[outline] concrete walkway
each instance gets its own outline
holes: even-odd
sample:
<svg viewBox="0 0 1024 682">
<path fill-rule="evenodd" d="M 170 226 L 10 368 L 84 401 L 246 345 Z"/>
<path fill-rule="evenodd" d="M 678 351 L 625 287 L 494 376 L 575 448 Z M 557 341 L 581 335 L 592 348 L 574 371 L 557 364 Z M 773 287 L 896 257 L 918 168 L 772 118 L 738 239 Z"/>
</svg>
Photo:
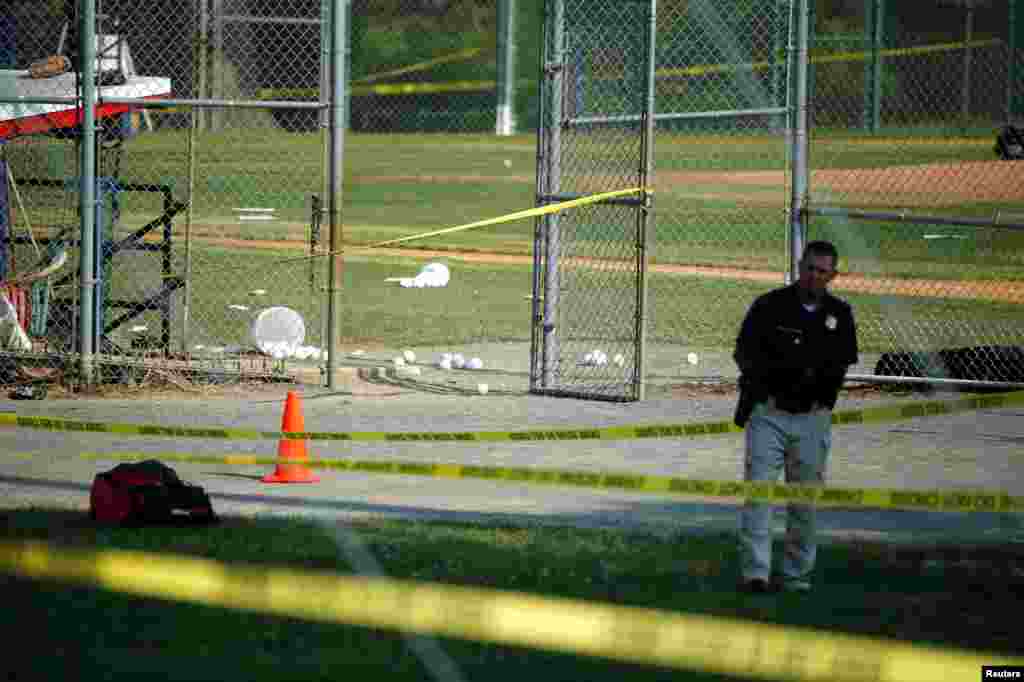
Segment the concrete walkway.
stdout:
<svg viewBox="0 0 1024 682">
<path fill-rule="evenodd" d="M 268 485 L 258 481 L 269 467 L 172 463 L 183 477 L 207 488 L 221 514 L 263 514 L 353 519 L 383 517 L 522 524 L 545 524 L 624 528 L 656 532 L 719 533 L 735 529 L 736 507 L 671 496 L 508 483 L 321 471 L 321 483 L 308 485 Z M 1024 495 L 1024 410 L 1007 408 L 873 425 L 836 427 L 829 483 L 851 487 L 989 489 Z M 301 391 L 307 431 L 416 431 L 517 430 L 548 427 L 675 423 L 730 418 L 734 400 L 729 396 L 653 400 L 632 404 L 615 404 L 521 395 L 444 395 L 406 390 L 389 397 L 360 397 L 349 393 L 333 394 L 307 387 Z M 703 438 L 568 442 L 424 443 L 314 442 L 309 445 L 310 457 L 393 460 L 626 472 L 736 481 L 742 469 L 742 435 Z M 82 453 L 118 453 L 137 460 L 167 453 L 277 455 L 273 440 L 219 440 L 130 437 L 11 428 L 0 430 L 0 488 L 4 507 L 43 506 L 86 510 L 91 477 L 121 460 L 81 458 Z M 0 401 L 0 411 L 85 420 L 278 430 L 286 386 L 248 398 L 225 399 Z M 1024 520 L 1021 516 L 872 510 L 845 511 L 821 510 L 823 538 L 938 544 L 1024 542 Z M 838 409 L 915 399 L 886 397 L 867 400 L 842 399 Z"/>
</svg>

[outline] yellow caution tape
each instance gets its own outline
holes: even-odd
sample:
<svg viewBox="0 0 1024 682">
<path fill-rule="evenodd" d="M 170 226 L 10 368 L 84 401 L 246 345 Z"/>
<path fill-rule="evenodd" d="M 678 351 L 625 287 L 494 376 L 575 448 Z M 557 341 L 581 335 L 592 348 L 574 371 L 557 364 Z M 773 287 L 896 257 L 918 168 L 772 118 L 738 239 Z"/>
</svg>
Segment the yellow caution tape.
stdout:
<svg viewBox="0 0 1024 682">
<path fill-rule="evenodd" d="M 285 439 L 323 441 L 407 442 L 464 442 L 602 440 L 705 437 L 743 432 L 730 420 L 689 423 L 536 429 L 516 431 L 416 432 L 319 432 L 315 431 L 289 432 L 213 427 L 197 427 L 74 420 L 50 417 L 25 416 L 7 412 L 0 414 L 0 425 L 37 429 L 41 430 L 180 438 L 199 438 L 225 440 Z M 885 423 L 907 419 L 945 415 L 981 409 L 992 409 L 1024 405 L 1024 391 L 969 397 L 944 401 L 921 401 L 912 403 L 833 412 L 832 424 L 839 425 Z"/>
<path fill-rule="evenodd" d="M 660 77 L 697 76 L 743 71 L 757 71 L 770 68 L 774 65 L 766 60 L 745 64 L 735 64 L 701 65 L 682 68 L 658 69 L 655 74 Z M 965 48 L 969 45 L 963 42 L 926 45 L 907 48 L 890 48 L 879 50 L 877 54 L 881 57 L 896 57 L 928 54 Z M 869 51 L 859 51 L 857 52 L 840 52 L 812 55 L 810 59 L 811 64 L 857 61 L 865 61 L 874 55 Z M 969 42 L 970 48 L 985 47 L 1001 44 L 999 39 Z M 775 66 L 784 64 L 785 60 L 780 60 Z"/>
<path fill-rule="evenodd" d="M 437 83 L 405 83 L 381 84 L 370 86 L 353 86 L 350 91 L 351 96 L 381 95 L 385 96 L 427 94 L 434 94 L 456 92 L 491 91 L 496 89 L 497 83 L 493 80 L 467 80 Z"/>
<path fill-rule="evenodd" d="M 400 83 L 369 85 L 352 85 L 349 92 L 353 96 L 383 96 L 433 94 L 457 92 L 491 91 L 497 88 L 496 80 L 463 80 L 459 81 Z M 766 70 L 774 65 L 769 60 L 744 64 L 729 64 L 701 65 L 679 68 L 663 68 L 656 71 L 657 77 L 703 76 L 730 72 Z M 903 48 L 888 48 L 879 50 L 877 54 L 883 58 L 921 55 L 960 49 L 987 47 L 1003 43 L 999 38 L 981 41 L 944 43 Z M 299 88 L 263 88 L 256 91 L 256 100 L 310 100 L 320 98 L 320 88 Z M 856 61 L 865 61 L 873 57 L 872 51 L 857 51 L 811 55 L 810 64 L 817 64 Z M 415 65 L 391 73 L 368 77 L 357 82 L 367 83 L 372 79 L 425 68 L 447 61 L 471 58 L 473 49 L 436 59 L 434 64 L 426 62 L 422 65 Z M 784 63 L 781 59 L 776 65 Z"/>
<path fill-rule="evenodd" d="M 434 236 L 462 231 L 487 226 L 540 216 L 604 201 L 618 197 L 642 192 L 642 188 L 630 188 L 601 193 L 516 212 L 493 218 L 483 220 L 448 228 L 380 242 L 357 248 L 376 248 Z"/>
<path fill-rule="evenodd" d="M 450 479 L 471 479 L 598 489 L 614 489 L 632 492 L 710 498 L 717 500 L 742 499 L 776 503 L 797 502 L 822 507 L 918 510 L 945 512 L 979 512 L 1024 513 L 1024 496 L 1013 496 L 1001 491 L 951 490 L 924 489 L 906 490 L 815 486 L 766 482 L 723 481 L 613 472 L 592 472 L 524 467 L 501 467 L 392 460 L 362 460 L 337 458 L 302 460 L 303 466 L 349 472 L 419 476 Z M 155 458 L 170 462 L 237 465 L 274 465 L 282 462 L 276 458 L 245 455 L 203 455 L 169 452 L 118 452 L 114 453 L 80 453 L 82 458 L 100 461 L 136 461 Z"/>
<path fill-rule="evenodd" d="M 481 81 L 458 81 L 434 83 L 406 83 L 371 86 L 353 85 L 350 91 L 353 95 L 375 94 L 380 95 L 407 94 L 417 94 L 423 92 L 444 92 L 474 90 L 491 90 L 497 87 L 496 81 L 485 80 Z M 352 84 L 367 84 L 386 78 L 427 70 L 439 65 L 473 59 L 483 53 L 483 48 L 468 48 L 453 53 L 403 67 L 383 72 L 372 74 L 353 80 Z M 265 100 L 284 99 L 314 99 L 320 96 L 320 88 L 264 88 L 257 91 L 257 99 Z"/>
<path fill-rule="evenodd" d="M 325 622 L 455 638 L 605 658 L 618 661 L 716 673 L 741 678 L 826 681 L 929 682 L 976 679 L 984 665 L 1020 665 L 1024 660 L 1003 655 L 934 647 L 811 629 L 533 595 L 525 593 L 376 577 L 352 576 L 289 569 L 233 566 L 207 559 L 116 550 L 96 551 L 52 547 L 40 542 L 0 542 L 0 570 L 34 579 L 67 581 L 127 594 Z"/>
<path fill-rule="evenodd" d="M 481 47 L 463 49 L 451 54 L 442 56 L 407 66 L 366 76 L 352 81 L 356 83 L 368 83 L 390 77 L 426 70 L 439 65 L 472 59 L 484 52 Z"/>
<path fill-rule="evenodd" d="M 963 42 L 934 44 L 906 48 L 880 49 L 878 53 L 881 57 L 892 57 L 911 56 L 963 49 L 967 47 L 974 48 L 998 45 L 1003 42 L 998 39 L 992 39 L 981 41 L 973 41 L 968 44 Z M 852 61 L 864 61 L 872 56 L 872 52 L 864 51 L 858 52 L 841 52 L 816 56 L 812 56 L 811 64 L 822 63 Z"/>
<path fill-rule="evenodd" d="M 365 96 L 374 95 L 383 96 L 433 94 L 461 92 L 494 91 L 498 83 L 493 80 L 464 80 L 466 81 L 401 83 L 369 85 L 353 85 L 350 89 L 350 96 Z M 256 91 L 256 100 L 317 100 L 320 96 L 320 88 L 263 88 Z"/>
</svg>

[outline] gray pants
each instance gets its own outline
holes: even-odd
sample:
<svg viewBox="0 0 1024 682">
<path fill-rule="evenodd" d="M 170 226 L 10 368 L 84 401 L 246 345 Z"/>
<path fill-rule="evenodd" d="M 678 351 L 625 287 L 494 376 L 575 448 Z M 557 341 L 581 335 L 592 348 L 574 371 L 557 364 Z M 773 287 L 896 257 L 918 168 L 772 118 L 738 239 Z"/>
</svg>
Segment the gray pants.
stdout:
<svg viewBox="0 0 1024 682">
<path fill-rule="evenodd" d="M 831 446 L 831 412 L 824 407 L 805 414 L 792 414 L 775 408 L 773 400 L 755 406 L 745 430 L 745 468 L 744 477 L 746 481 L 777 481 L 780 471 L 784 470 L 786 483 L 823 484 L 828 454 Z M 768 503 L 748 501 L 740 512 L 739 545 L 742 577 L 746 580 L 770 579 L 772 560 L 772 506 Z M 816 557 L 816 510 L 811 506 L 791 503 L 787 507 L 787 522 L 782 573 L 782 579 L 807 579 L 813 570 Z"/>
</svg>

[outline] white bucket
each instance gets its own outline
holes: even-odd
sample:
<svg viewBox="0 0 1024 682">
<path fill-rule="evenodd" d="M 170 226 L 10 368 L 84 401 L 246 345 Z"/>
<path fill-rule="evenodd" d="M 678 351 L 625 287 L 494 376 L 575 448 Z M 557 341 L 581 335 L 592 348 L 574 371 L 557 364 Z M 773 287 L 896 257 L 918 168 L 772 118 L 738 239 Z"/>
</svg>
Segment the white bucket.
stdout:
<svg viewBox="0 0 1024 682">
<path fill-rule="evenodd" d="M 264 354 L 274 356 L 282 355 L 286 357 L 292 356 L 303 343 L 305 336 L 305 327 L 303 319 L 300 314 L 289 308 L 280 306 L 263 309 L 252 322 L 250 330 L 251 339 L 256 347 Z"/>
</svg>

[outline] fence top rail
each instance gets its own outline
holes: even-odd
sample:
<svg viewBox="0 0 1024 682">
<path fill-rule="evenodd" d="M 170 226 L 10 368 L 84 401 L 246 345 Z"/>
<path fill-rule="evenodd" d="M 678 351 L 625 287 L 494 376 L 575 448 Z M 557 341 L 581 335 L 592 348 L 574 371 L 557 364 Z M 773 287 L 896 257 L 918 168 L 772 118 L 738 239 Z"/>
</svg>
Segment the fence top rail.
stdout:
<svg viewBox="0 0 1024 682">
<path fill-rule="evenodd" d="M 951 226 L 972 227 L 986 227 L 1010 230 L 1019 230 L 1024 231 L 1024 222 L 1000 222 L 1001 214 L 998 210 L 992 218 L 981 218 L 953 217 L 921 215 L 898 212 L 876 212 L 852 210 L 836 207 L 811 207 L 806 210 L 812 215 L 848 218 L 852 220 L 901 222 L 909 224 L 928 225 L 938 224 Z M 1013 214 L 1015 217 L 1020 214 Z"/>
</svg>

